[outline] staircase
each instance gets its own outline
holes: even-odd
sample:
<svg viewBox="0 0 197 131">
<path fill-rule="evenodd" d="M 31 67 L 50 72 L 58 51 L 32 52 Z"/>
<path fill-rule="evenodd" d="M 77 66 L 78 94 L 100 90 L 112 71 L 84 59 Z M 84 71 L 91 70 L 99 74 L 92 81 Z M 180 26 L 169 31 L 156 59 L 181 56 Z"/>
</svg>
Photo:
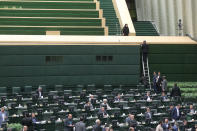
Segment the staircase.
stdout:
<svg viewBox="0 0 197 131">
<path fill-rule="evenodd" d="M 145 63 L 143 59 L 143 53 L 142 55 L 142 59 L 143 73 L 144 79 L 146 80 L 147 88 L 149 87 L 151 90 L 151 86 L 150 75 L 149 70 L 148 57 Z"/>
<path fill-rule="evenodd" d="M 113 0 L 100 0 L 100 8 L 103 9 L 103 17 L 106 18 L 106 26 L 108 26 L 108 29 L 109 35 L 121 35 L 121 31 L 119 21 L 116 15 L 112 1 Z"/>
<path fill-rule="evenodd" d="M 159 36 L 159 34 L 151 22 L 147 21 L 136 21 L 138 22 L 134 22 L 134 26 L 136 31 L 136 36 Z"/>
</svg>

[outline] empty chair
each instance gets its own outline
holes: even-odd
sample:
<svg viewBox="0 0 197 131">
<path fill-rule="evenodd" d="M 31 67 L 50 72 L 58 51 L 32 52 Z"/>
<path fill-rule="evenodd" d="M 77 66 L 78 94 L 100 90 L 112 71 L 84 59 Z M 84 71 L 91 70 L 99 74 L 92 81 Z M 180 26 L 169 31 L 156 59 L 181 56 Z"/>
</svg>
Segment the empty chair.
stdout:
<svg viewBox="0 0 197 131">
<path fill-rule="evenodd" d="M 7 94 L 7 87 L 0 87 L 0 96 L 6 96 Z"/>
<path fill-rule="evenodd" d="M 31 94 L 32 90 L 32 86 L 24 86 L 24 92 L 27 94 Z"/>
<path fill-rule="evenodd" d="M 63 92 L 63 87 L 64 89 L 63 85 L 55 85 L 55 91 L 61 92 L 62 90 Z"/>
<path fill-rule="evenodd" d="M 12 94 L 20 94 L 21 92 L 21 87 L 12 87 Z"/>
</svg>

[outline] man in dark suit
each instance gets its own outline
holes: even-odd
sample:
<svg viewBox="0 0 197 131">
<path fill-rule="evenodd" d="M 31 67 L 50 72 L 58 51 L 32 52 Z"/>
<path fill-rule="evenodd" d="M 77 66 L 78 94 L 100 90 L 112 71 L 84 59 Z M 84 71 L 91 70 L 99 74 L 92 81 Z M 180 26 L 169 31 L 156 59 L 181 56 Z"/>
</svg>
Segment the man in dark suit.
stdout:
<svg viewBox="0 0 197 131">
<path fill-rule="evenodd" d="M 181 93 L 180 89 L 177 85 L 177 83 L 175 83 L 173 88 L 171 92 L 171 96 L 170 94 L 171 97 L 176 97 L 177 96 L 181 97 Z"/>
<path fill-rule="evenodd" d="M 162 126 L 163 127 L 163 131 L 169 131 L 170 124 L 169 123 L 168 119 L 166 118 Z"/>
<path fill-rule="evenodd" d="M 65 125 L 64 131 L 73 131 L 74 123 L 73 125 L 72 114 L 68 114 L 68 119 L 67 117 L 64 123 L 64 127 Z"/>
<path fill-rule="evenodd" d="M 133 127 L 135 129 L 137 125 L 137 121 L 135 120 L 134 115 L 131 114 L 130 113 L 126 119 L 126 123 L 130 126 L 128 127 Z"/>
<path fill-rule="evenodd" d="M 122 32 L 124 36 L 128 36 L 129 35 L 129 31 L 128 24 L 124 24 L 126 25 L 124 26 Z"/>
<path fill-rule="evenodd" d="M 161 86 L 162 80 L 161 73 L 159 71 L 156 79 L 157 92 L 158 91 L 157 93 L 160 93 L 162 90 Z"/>
<path fill-rule="evenodd" d="M 23 126 L 27 126 L 29 131 L 32 131 L 33 130 L 33 126 L 32 119 L 29 115 L 28 113 L 23 114 L 26 116 L 22 119 L 22 121 L 21 122 Z"/>
<path fill-rule="evenodd" d="M 86 131 L 85 123 L 82 121 L 84 120 L 83 117 L 80 117 L 80 122 L 77 122 L 75 125 L 75 131 Z"/>
<path fill-rule="evenodd" d="M 146 101 L 152 101 L 150 94 L 149 90 L 144 98 Z"/>
<path fill-rule="evenodd" d="M 36 92 L 38 96 L 38 98 L 43 98 L 43 94 L 42 87 L 38 87 L 38 90 Z"/>
<path fill-rule="evenodd" d="M 180 104 L 177 105 L 177 106 L 173 108 L 172 113 L 172 119 L 177 120 L 179 120 L 181 115 L 180 110 Z"/>
<path fill-rule="evenodd" d="M 93 126 L 93 130 L 91 131 L 103 131 L 103 128 L 101 126 L 101 122 L 98 118 L 96 121 L 96 125 Z"/>
<path fill-rule="evenodd" d="M 143 41 L 142 47 L 141 45 L 143 58 L 144 63 L 146 63 L 147 60 L 149 47 L 147 43 L 145 42 L 147 41 Z"/>
<path fill-rule="evenodd" d="M 107 117 L 107 113 L 104 107 L 101 107 L 98 113 L 98 117 L 103 117 L 101 118 L 106 117 Z"/>
<path fill-rule="evenodd" d="M 153 88 L 155 93 L 157 93 L 157 89 L 156 82 L 157 76 L 156 72 L 153 72 Z"/>
</svg>

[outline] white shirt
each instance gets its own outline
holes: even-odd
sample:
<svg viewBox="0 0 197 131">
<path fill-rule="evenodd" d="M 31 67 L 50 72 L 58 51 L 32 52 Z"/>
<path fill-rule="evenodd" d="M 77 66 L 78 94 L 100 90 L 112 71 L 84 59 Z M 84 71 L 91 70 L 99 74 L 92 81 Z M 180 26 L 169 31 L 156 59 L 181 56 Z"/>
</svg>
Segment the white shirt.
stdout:
<svg viewBox="0 0 197 131">
<path fill-rule="evenodd" d="M 2 120 L 4 123 L 5 119 L 5 113 L 2 113 Z"/>
<path fill-rule="evenodd" d="M 179 116 L 179 110 L 176 106 L 177 112 L 177 116 Z"/>
<path fill-rule="evenodd" d="M 39 92 L 39 97 L 42 97 L 42 95 L 40 91 Z"/>
</svg>

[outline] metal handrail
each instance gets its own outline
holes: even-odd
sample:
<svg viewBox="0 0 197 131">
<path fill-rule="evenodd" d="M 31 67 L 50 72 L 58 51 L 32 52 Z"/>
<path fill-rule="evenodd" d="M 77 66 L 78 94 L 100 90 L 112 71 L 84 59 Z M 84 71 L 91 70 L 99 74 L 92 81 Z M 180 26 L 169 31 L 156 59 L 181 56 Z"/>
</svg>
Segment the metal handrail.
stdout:
<svg viewBox="0 0 197 131">
<path fill-rule="evenodd" d="M 149 84 L 151 90 L 151 84 L 150 79 L 149 66 L 148 62 L 149 63 L 148 61 L 148 56 L 147 59 L 147 68 L 148 72 Z"/>
</svg>

